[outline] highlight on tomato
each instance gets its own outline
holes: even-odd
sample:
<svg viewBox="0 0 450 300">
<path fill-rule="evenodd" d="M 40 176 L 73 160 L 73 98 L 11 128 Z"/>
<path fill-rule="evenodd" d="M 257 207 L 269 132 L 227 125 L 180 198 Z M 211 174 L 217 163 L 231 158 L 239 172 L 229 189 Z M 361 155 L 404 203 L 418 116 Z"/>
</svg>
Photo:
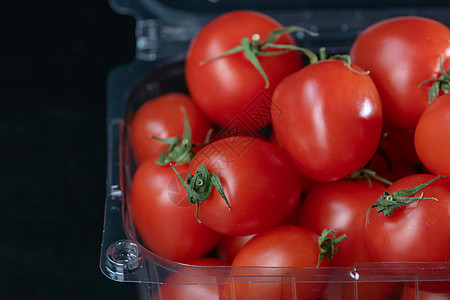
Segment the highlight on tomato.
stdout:
<svg viewBox="0 0 450 300">
<path fill-rule="evenodd" d="M 284 28 L 278 21 L 267 15 L 259 12 L 244 10 L 238 10 L 225 13 L 217 17 L 201 29 L 191 43 L 187 52 L 185 67 L 185 78 L 189 92 L 197 104 L 212 121 L 223 127 L 227 127 L 236 122 L 241 122 L 250 129 L 254 130 L 270 125 L 270 104 L 273 91 L 279 82 L 285 77 L 303 66 L 302 56 L 299 50 L 308 52 L 308 50 L 298 47 L 293 37 L 288 34 L 293 31 L 302 30 L 314 35 L 315 34 L 302 28 L 291 26 Z"/>
<path fill-rule="evenodd" d="M 362 31 L 351 46 L 350 55 L 353 62 L 366 70 L 370 70 L 370 75 L 378 89 L 382 102 L 385 122 L 398 126 L 408 128 L 414 128 L 419 118 L 428 104 L 428 93 L 432 85 L 432 82 L 421 83 L 430 78 L 440 77 L 440 58 L 442 58 L 445 69 L 449 69 L 450 61 L 450 29 L 445 25 L 435 20 L 427 18 L 414 16 L 401 16 L 383 20 L 372 25 Z"/>
<path fill-rule="evenodd" d="M 364 70 L 348 61 L 346 56 L 339 57 L 345 59 L 326 59 L 309 65 L 285 78 L 277 87 L 274 93 L 272 103 L 280 113 L 272 109 L 272 116 L 273 128 L 279 142 L 302 173 L 306 176 L 320 182 L 333 181 L 340 179 L 362 168 L 370 161 L 377 149 L 380 140 L 382 127 L 382 112 L 381 103 L 378 92 L 371 78 Z"/>
</svg>

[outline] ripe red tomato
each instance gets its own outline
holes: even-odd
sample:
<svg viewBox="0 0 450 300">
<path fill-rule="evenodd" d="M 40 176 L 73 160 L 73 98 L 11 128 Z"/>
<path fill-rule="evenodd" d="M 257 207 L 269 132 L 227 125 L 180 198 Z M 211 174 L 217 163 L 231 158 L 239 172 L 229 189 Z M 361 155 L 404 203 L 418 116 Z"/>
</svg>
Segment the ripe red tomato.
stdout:
<svg viewBox="0 0 450 300">
<path fill-rule="evenodd" d="M 368 70 L 379 91 L 383 106 L 383 115 L 386 122 L 406 128 L 414 128 L 420 116 L 427 106 L 428 100 L 428 91 L 432 83 L 428 83 L 418 87 L 422 82 L 431 78 L 439 77 L 440 73 L 439 61 L 442 56 L 446 70 L 450 63 L 450 29 L 437 21 L 421 17 L 398 17 L 381 21 L 365 29 L 357 38 L 352 46 L 350 53 L 352 62 Z"/>
<path fill-rule="evenodd" d="M 162 166 L 155 163 L 157 155 L 142 163 L 135 172 L 132 182 L 130 196 L 130 208 L 132 217 L 140 237 L 148 248 L 160 256 L 179 262 L 183 262 L 198 258 L 211 250 L 220 240 L 221 235 L 198 222 L 192 212 L 191 205 L 186 198 L 184 190 L 170 166 Z M 186 175 L 187 165 L 177 165 L 179 172 Z"/>
<path fill-rule="evenodd" d="M 224 127 L 232 126 L 236 121 L 252 129 L 262 128 L 270 123 L 270 99 L 277 84 L 287 75 L 301 68 L 302 64 L 301 54 L 295 51 L 281 55 L 271 56 L 259 56 L 258 58 L 261 66 L 267 75 L 270 87 L 265 88 L 265 81 L 263 77 L 244 55 L 240 52 L 213 60 L 205 64 L 200 63 L 240 45 L 243 38 L 251 39 L 253 35 L 258 34 L 261 41 L 265 41 L 271 31 L 282 28 L 281 24 L 267 15 L 258 12 L 238 10 L 226 13 L 218 17 L 202 28 L 189 47 L 187 54 L 185 68 L 185 76 L 188 89 L 194 100 L 198 105 L 212 121 Z M 296 45 L 294 40 L 289 34 L 283 34 L 276 40 L 276 44 Z M 267 51 L 275 51 L 268 47 Z"/>
<path fill-rule="evenodd" d="M 450 176 L 450 149 L 450 93 L 447 93 L 433 100 L 430 106 L 423 113 L 418 122 L 415 132 L 415 149 L 419 158 L 427 169 L 434 174 Z"/>
<path fill-rule="evenodd" d="M 152 138 L 151 135 L 161 138 L 166 138 L 178 136 L 182 138 L 184 131 L 184 117 L 180 107 L 183 106 L 186 111 L 191 130 L 192 140 L 193 143 L 203 143 L 207 134 L 211 127 L 210 123 L 190 97 L 181 93 L 174 92 L 165 94 L 144 103 L 136 112 L 130 124 L 130 133 L 132 145 L 136 160 L 140 163 L 147 159 L 148 157 L 161 154 L 167 146 L 167 144 Z"/>
<path fill-rule="evenodd" d="M 321 251 L 318 241 L 318 235 L 308 229 L 292 225 L 279 226 L 258 234 L 245 245 L 238 253 L 233 261 L 232 266 L 263 267 L 300 267 L 313 268 L 317 266 L 318 262 L 318 258 Z M 295 280 L 295 277 L 281 275 L 278 277 L 271 273 L 270 269 L 266 269 L 262 275 L 271 275 L 274 277 L 264 278 L 258 278 L 258 270 L 254 271 L 255 277 L 239 277 L 233 278 L 234 285 L 224 287 L 224 299 L 239 299 L 254 300 L 289 299 L 316 300 L 321 294 L 327 283 L 296 283 L 294 292 L 293 284 L 290 280 Z M 323 259 L 318 269 L 329 266 L 329 260 Z M 264 283 L 244 283 L 259 280 L 265 280 L 270 282 Z M 297 280 L 304 280 L 308 278 L 300 276 Z M 251 269 L 245 273 L 252 273 Z"/>
<path fill-rule="evenodd" d="M 396 201 L 386 197 L 393 196 L 395 192 L 413 188 L 431 182 L 430 184 L 408 198 L 427 198 L 432 197 L 436 199 L 423 199 L 407 205 L 396 208 L 391 214 L 386 216 L 382 213 L 371 209 L 368 215 L 370 223 L 366 222 L 365 237 L 368 248 L 374 260 L 382 262 L 441 262 L 448 261 L 450 257 L 450 212 L 450 178 L 442 177 L 436 179 L 436 175 L 426 174 L 416 174 L 399 179 L 387 188 L 383 197 L 390 206 Z M 447 281 L 439 282 L 420 282 L 419 289 L 434 292 L 448 292 L 450 288 Z"/>
<path fill-rule="evenodd" d="M 335 234 L 339 236 L 344 234 L 348 237 L 340 246 L 338 251 L 330 262 L 333 267 L 351 267 L 357 262 L 369 262 L 373 261 L 365 242 L 365 215 L 367 210 L 385 190 L 388 186 L 375 180 L 364 180 L 352 181 L 343 179 L 335 182 L 319 183 L 315 185 L 307 195 L 301 206 L 297 219 L 297 224 L 320 234 L 324 228 L 336 228 Z M 376 300 L 387 299 L 397 284 L 387 283 L 357 283 L 357 293 L 358 299 L 372 299 Z M 323 294 L 323 299 L 336 299 L 336 295 L 340 295 L 345 299 L 354 299 L 355 289 L 354 284 L 330 283 Z"/>
<path fill-rule="evenodd" d="M 309 65 L 284 79 L 276 88 L 272 101 L 281 112 L 272 114 L 274 132 L 283 148 L 288 152 L 295 163 L 304 175 L 318 181 L 332 181 L 340 179 L 361 168 L 368 163 L 378 147 L 382 126 L 382 119 L 381 102 L 374 84 L 368 74 L 358 74 L 349 69 L 342 61 L 326 60 Z M 352 65 L 352 69 L 363 72 L 358 66 Z"/>
<path fill-rule="evenodd" d="M 217 278 L 213 276 L 191 275 L 181 272 L 175 272 L 169 275 L 167 279 L 164 280 L 164 284 L 159 285 L 156 300 L 199 300 L 203 299 L 208 300 L 220 300 L 220 286 L 218 285 Z M 214 266 L 226 266 L 230 265 L 229 263 L 215 258 L 204 257 L 185 263 L 190 265 L 207 267 Z"/>
<path fill-rule="evenodd" d="M 423 193 L 423 198 L 434 197 L 438 200 L 424 199 L 398 208 L 390 215 L 386 216 L 381 213 L 377 213 L 375 209 L 371 209 L 368 216 L 370 223 L 366 222 L 365 235 L 369 250 L 375 261 L 388 262 L 421 262 L 448 261 L 450 257 L 450 215 L 450 179 L 442 177 L 437 179 L 429 185 L 410 197 L 418 197 Z M 416 174 L 399 179 L 386 189 L 386 193 L 392 194 L 396 191 L 407 189 L 423 184 L 436 177 L 430 174 Z"/>
<path fill-rule="evenodd" d="M 207 199 L 198 205 L 198 217 L 201 222 L 212 229 L 227 235 L 247 235 L 256 233 L 276 225 L 291 212 L 299 201 L 301 189 L 299 176 L 297 170 L 282 150 L 270 143 L 256 138 L 239 136 L 219 140 L 205 146 L 196 154 L 189 166 L 188 172 L 194 175 L 202 164 L 206 167 L 210 174 L 217 173 L 223 187 L 224 193 L 230 205 L 229 207 L 216 188 L 212 188 L 211 193 Z M 206 178 L 201 178 L 202 187 L 207 182 Z M 193 204 L 192 209 L 196 209 Z"/>
</svg>

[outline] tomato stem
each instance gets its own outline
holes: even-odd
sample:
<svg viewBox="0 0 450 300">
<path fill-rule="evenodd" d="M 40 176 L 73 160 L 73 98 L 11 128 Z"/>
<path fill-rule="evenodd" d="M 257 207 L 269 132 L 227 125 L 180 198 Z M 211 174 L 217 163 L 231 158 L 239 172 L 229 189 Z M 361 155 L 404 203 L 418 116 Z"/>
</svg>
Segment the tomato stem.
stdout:
<svg viewBox="0 0 450 300">
<path fill-rule="evenodd" d="M 433 100 L 439 95 L 440 91 L 444 91 L 444 94 L 450 92 L 450 67 L 446 72 L 443 66 L 442 57 L 441 55 L 440 60 L 440 66 L 441 76 L 437 78 L 432 78 L 425 80 L 419 84 L 419 88 L 420 87 L 425 83 L 427 82 L 434 81 L 433 85 L 431 87 L 428 92 L 428 95 L 429 101 L 428 105 L 430 105 Z"/>
<path fill-rule="evenodd" d="M 166 165 L 171 162 L 175 162 L 177 164 L 186 164 L 190 162 L 193 158 L 195 154 L 193 147 L 209 143 L 210 136 L 212 132 L 212 129 L 209 130 L 206 136 L 203 144 L 193 144 L 191 136 L 191 130 L 186 110 L 183 106 L 180 106 L 180 110 L 182 111 L 184 119 L 184 132 L 182 138 L 178 137 L 161 138 L 154 136 L 150 137 L 157 140 L 169 144 L 166 148 L 161 154 L 156 161 L 157 164 L 162 165 Z"/>
<path fill-rule="evenodd" d="M 244 55 L 263 77 L 265 84 L 265 89 L 269 88 L 270 84 L 267 76 L 258 59 L 258 56 L 272 56 L 281 55 L 293 51 L 301 51 L 308 57 L 311 63 L 317 62 L 317 56 L 311 51 L 302 47 L 299 47 L 295 45 L 286 44 L 275 44 L 276 40 L 283 34 L 290 33 L 298 31 L 302 31 L 312 36 L 317 36 L 319 34 L 298 26 L 289 26 L 279 29 L 275 29 L 270 33 L 265 41 L 261 43 L 260 39 L 260 35 L 256 33 L 252 35 L 251 40 L 246 37 L 241 39 L 241 44 L 229 50 L 200 62 L 200 65 L 204 65 L 214 60 L 240 52 L 244 52 Z M 263 51 L 269 48 L 272 49 L 276 49 L 276 51 Z"/>
<path fill-rule="evenodd" d="M 319 55 L 320 61 L 323 61 L 328 59 L 331 60 L 335 60 L 344 62 L 345 66 L 350 70 L 355 73 L 361 75 L 366 75 L 370 73 L 370 71 L 366 71 L 362 72 L 357 71 L 352 68 L 351 67 L 351 59 L 349 55 L 347 54 L 337 54 L 330 57 L 327 57 L 326 48 L 324 47 L 320 47 L 319 50 Z"/>
<path fill-rule="evenodd" d="M 387 185 L 392 185 L 393 182 L 387 179 L 376 174 L 376 172 L 367 168 L 362 168 L 346 176 L 345 179 L 350 180 L 368 180 L 371 187 L 371 180 L 374 179 Z"/>
<path fill-rule="evenodd" d="M 326 60 L 327 58 L 326 48 L 324 47 L 320 47 L 319 50 L 319 57 L 320 61 Z"/>
<path fill-rule="evenodd" d="M 319 254 L 318 263 L 316 267 L 319 267 L 320 264 L 324 257 L 325 258 L 329 261 L 338 250 L 340 242 L 346 238 L 347 236 L 344 234 L 336 238 L 335 233 L 335 229 L 324 229 L 318 239 L 318 242 L 321 249 L 321 253 Z M 332 238 L 328 237 L 328 236 L 331 232 L 332 234 Z"/>
<path fill-rule="evenodd" d="M 353 72 L 360 75 L 366 75 L 370 73 L 370 71 L 359 72 L 359 71 L 354 70 L 351 66 L 351 59 L 349 55 L 345 54 L 346 55 L 334 55 L 328 58 L 328 59 L 332 60 L 343 61 L 346 67 Z"/>
<path fill-rule="evenodd" d="M 408 197 L 417 193 L 426 187 L 439 178 L 444 176 L 440 175 L 427 182 L 408 189 L 400 190 L 396 191 L 391 194 L 384 192 L 377 200 L 373 205 L 371 205 L 366 213 L 366 219 L 370 225 L 369 217 L 369 213 L 372 208 L 377 208 L 377 213 L 382 213 L 386 216 L 390 215 L 399 207 L 408 205 L 417 201 L 426 199 L 438 201 L 435 197 L 423 197 L 423 193 L 417 197 Z"/>
<path fill-rule="evenodd" d="M 196 205 L 195 217 L 200 224 L 201 222 L 198 216 L 199 206 L 200 202 L 206 201 L 209 197 L 211 193 L 213 185 L 217 190 L 226 203 L 229 209 L 231 209 L 231 207 L 224 192 L 222 184 L 219 177 L 217 173 L 210 174 L 210 173 L 206 166 L 202 164 L 198 167 L 195 174 L 193 175 L 189 173 L 186 178 L 186 182 L 171 163 L 170 165 L 175 172 L 179 180 L 185 189 L 187 193 L 187 197 L 190 203 Z"/>
</svg>

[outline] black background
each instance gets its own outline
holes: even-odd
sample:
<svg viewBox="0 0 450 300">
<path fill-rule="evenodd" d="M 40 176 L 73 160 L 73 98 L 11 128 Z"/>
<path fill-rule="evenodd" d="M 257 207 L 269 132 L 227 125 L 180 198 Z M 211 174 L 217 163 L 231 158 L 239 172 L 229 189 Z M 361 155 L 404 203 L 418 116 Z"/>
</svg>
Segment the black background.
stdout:
<svg viewBox="0 0 450 300">
<path fill-rule="evenodd" d="M 99 261 L 104 212 L 106 156 L 105 107 L 106 74 L 115 66 L 131 61 L 134 56 L 134 21 L 131 17 L 118 15 L 109 8 L 107 1 L 4 1 L 0 5 L 0 85 L 1 178 L 0 237 L 0 299 L 136 299 L 136 290 L 134 284 L 118 283 L 107 278 L 100 272 Z"/>
</svg>

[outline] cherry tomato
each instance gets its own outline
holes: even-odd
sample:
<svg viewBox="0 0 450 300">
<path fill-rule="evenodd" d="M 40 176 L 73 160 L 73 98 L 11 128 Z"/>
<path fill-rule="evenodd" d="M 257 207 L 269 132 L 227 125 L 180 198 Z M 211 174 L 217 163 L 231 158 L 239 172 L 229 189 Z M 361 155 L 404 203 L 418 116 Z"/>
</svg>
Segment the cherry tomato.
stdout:
<svg viewBox="0 0 450 300">
<path fill-rule="evenodd" d="M 335 235 L 345 234 L 347 238 L 341 244 L 338 251 L 330 262 L 333 267 L 351 267 L 358 262 L 369 262 L 373 261 L 365 242 L 365 215 L 367 210 L 385 190 L 387 185 L 375 180 L 343 180 L 334 182 L 320 183 L 315 185 L 307 195 L 301 206 L 297 219 L 297 224 L 320 234 L 324 228 L 336 228 Z M 358 299 L 387 299 L 397 284 L 388 283 L 357 283 L 357 293 Z M 335 299 L 337 295 L 342 295 L 343 299 L 354 299 L 355 288 L 353 284 L 331 283 L 327 286 L 323 296 L 324 299 Z"/>
<path fill-rule="evenodd" d="M 218 17 L 202 28 L 191 44 L 187 53 L 185 69 L 185 76 L 188 89 L 194 100 L 205 113 L 209 119 L 223 127 L 233 126 L 237 122 L 253 129 L 262 128 L 270 123 L 270 100 L 274 89 L 281 79 L 302 67 L 301 53 L 295 51 L 280 55 L 272 56 L 257 56 L 262 68 L 267 75 L 269 84 L 268 88 L 263 77 L 242 52 L 229 55 L 201 64 L 205 61 L 240 45 L 243 38 L 251 39 L 257 33 L 262 43 L 273 30 L 282 28 L 281 24 L 272 18 L 259 12 L 239 10 L 226 13 Z M 289 34 L 283 34 L 274 43 L 279 44 L 296 45 L 294 40 Z M 266 51 L 274 51 L 270 48 Z"/>
<path fill-rule="evenodd" d="M 377 213 L 374 207 L 368 214 L 369 222 L 366 221 L 365 236 L 369 251 L 374 259 L 381 262 L 439 262 L 448 261 L 450 257 L 450 211 L 450 179 L 429 174 L 416 174 L 399 179 L 386 189 L 383 200 L 376 203 L 380 205 L 376 209 L 384 208 L 381 204 L 385 202 L 391 207 L 396 201 L 395 192 L 410 189 L 418 186 L 423 188 L 411 195 L 400 199 L 404 201 L 413 198 L 421 198 L 421 200 L 399 207 L 392 211 L 385 209 L 387 216 L 382 213 Z M 435 290 L 448 289 L 448 282 L 443 282 L 443 286 L 438 283 L 421 283 L 420 288 Z M 422 184 L 430 184 L 424 188 Z"/>
<path fill-rule="evenodd" d="M 184 117 L 180 106 L 184 107 L 187 113 L 188 120 L 191 128 L 192 143 L 203 143 L 211 126 L 210 122 L 206 118 L 190 97 L 182 93 L 172 92 L 148 101 L 138 108 L 132 120 L 130 126 L 130 133 L 133 150 L 137 161 L 140 163 L 147 159 L 148 157 L 161 154 L 168 145 L 151 137 L 166 138 L 178 136 L 183 136 L 184 128 Z"/>
<path fill-rule="evenodd" d="M 232 266 L 263 267 L 300 267 L 313 268 L 317 266 L 318 262 L 318 258 L 321 251 L 318 241 L 318 235 L 308 229 L 292 225 L 279 226 L 258 234 L 245 245 L 238 253 L 233 261 Z M 288 299 L 317 300 L 326 286 L 326 282 L 322 283 L 295 283 L 295 293 L 292 285 L 294 284 L 288 280 L 295 280 L 295 277 L 281 275 L 278 277 L 267 268 L 263 275 L 271 275 L 274 277 L 262 278 L 257 276 L 253 277 L 239 277 L 233 278 L 234 285 L 224 287 L 224 299 L 237 299 L 256 300 L 263 299 L 267 300 L 276 299 Z M 329 266 L 329 260 L 323 259 L 318 269 Z M 270 281 L 266 283 L 244 283 L 258 280 Z M 309 280 L 305 276 L 297 280 Z M 250 269 L 245 273 L 250 274 L 252 269 Z M 253 273 L 258 274 L 257 269 Z M 278 269 L 274 269 L 274 273 Z"/>
<path fill-rule="evenodd" d="M 342 61 L 326 60 L 309 65 L 284 79 L 276 88 L 273 98 L 273 104 L 277 106 L 281 112 L 272 114 L 274 131 L 281 145 L 289 154 L 302 173 L 316 181 L 332 181 L 340 179 L 353 172 L 358 170 L 368 163 L 377 149 L 381 135 L 382 123 L 381 103 L 376 88 L 368 74 L 358 74 L 348 68 Z M 351 65 L 352 69 L 360 72 L 364 71 L 357 66 Z"/>
<path fill-rule="evenodd" d="M 220 300 L 220 286 L 218 285 L 217 278 L 213 276 L 191 275 L 182 272 L 175 272 L 169 275 L 167 279 L 164 280 L 164 284 L 159 285 L 159 287 L 156 300 L 198 300 L 202 299 L 209 300 Z M 208 267 L 215 266 L 226 266 L 230 265 L 229 263 L 215 258 L 204 257 L 185 263 L 189 265 Z"/>
<path fill-rule="evenodd" d="M 439 77 L 440 72 L 439 61 L 442 56 L 446 70 L 450 63 L 450 29 L 437 21 L 421 17 L 397 17 L 378 22 L 367 28 L 360 34 L 352 45 L 350 53 L 352 62 L 369 71 L 371 76 L 379 91 L 383 106 L 383 115 L 386 122 L 406 128 L 414 128 L 420 116 L 428 105 L 428 91 L 432 83 L 428 83 L 418 87 L 422 82 L 430 78 Z"/>
<path fill-rule="evenodd" d="M 420 262 L 431 261 L 447 261 L 450 256 L 450 230 L 450 179 L 442 177 L 437 179 L 428 186 L 415 193 L 410 197 L 435 197 L 437 201 L 433 199 L 424 199 L 398 208 L 390 215 L 386 216 L 381 213 L 377 213 L 375 209 L 371 209 L 366 224 L 366 238 L 370 252 L 377 261 L 405 262 L 410 261 Z M 416 174 L 399 179 L 385 190 L 391 195 L 396 191 L 407 189 L 423 184 L 436 177 L 430 174 Z"/>
<path fill-rule="evenodd" d="M 195 175 L 201 165 L 205 166 L 211 175 L 217 174 L 223 187 L 224 194 L 227 199 L 228 204 L 219 192 L 217 187 L 213 187 L 209 196 L 205 201 L 198 203 L 198 217 L 201 222 L 212 229 L 227 235 L 247 235 L 256 233 L 276 225 L 291 212 L 299 201 L 301 189 L 299 176 L 297 170 L 283 151 L 271 143 L 251 137 L 238 136 L 222 139 L 207 145 L 196 154 L 189 166 L 188 172 Z M 200 182 L 199 189 L 207 186 L 208 179 L 204 177 L 198 177 L 193 184 Z M 193 210 L 197 208 L 194 204 Z"/>
<path fill-rule="evenodd" d="M 450 176 L 450 160 L 448 159 L 450 156 L 450 121 L 449 117 L 450 113 L 450 93 L 447 93 L 433 100 L 430 106 L 423 113 L 418 122 L 415 132 L 415 149 L 419 158 L 427 169 L 431 172 L 435 174 Z"/>
<path fill-rule="evenodd" d="M 163 166 L 155 164 L 156 156 L 145 161 L 137 168 L 132 181 L 130 196 L 130 208 L 132 217 L 140 237 L 148 248 L 160 256 L 179 262 L 195 259 L 207 253 L 219 242 L 221 235 L 198 222 L 192 212 L 191 205 L 186 198 L 184 190 L 170 166 Z M 188 165 L 177 165 L 178 170 L 185 175 Z"/>
</svg>

